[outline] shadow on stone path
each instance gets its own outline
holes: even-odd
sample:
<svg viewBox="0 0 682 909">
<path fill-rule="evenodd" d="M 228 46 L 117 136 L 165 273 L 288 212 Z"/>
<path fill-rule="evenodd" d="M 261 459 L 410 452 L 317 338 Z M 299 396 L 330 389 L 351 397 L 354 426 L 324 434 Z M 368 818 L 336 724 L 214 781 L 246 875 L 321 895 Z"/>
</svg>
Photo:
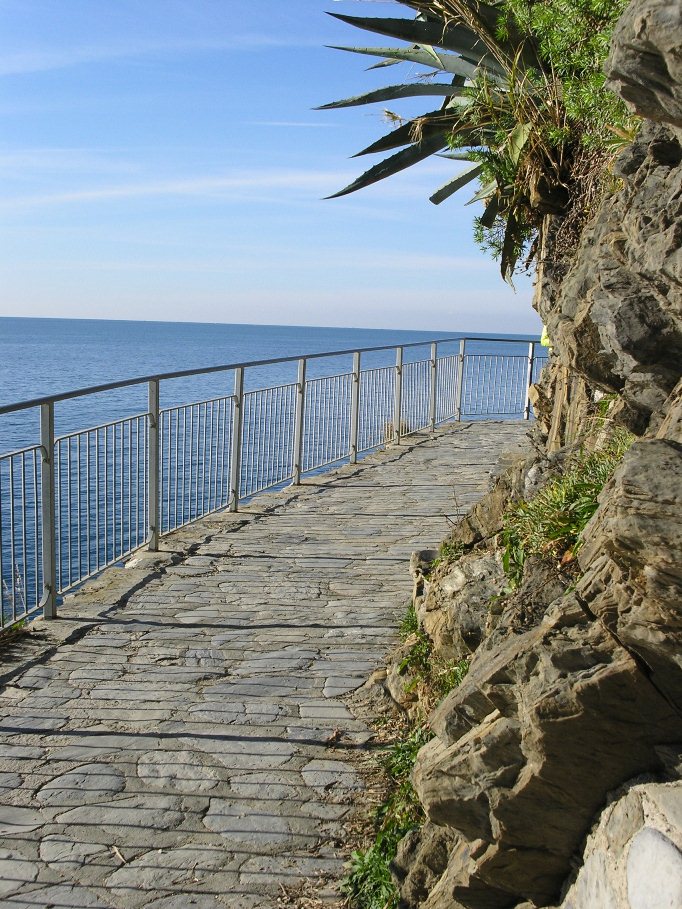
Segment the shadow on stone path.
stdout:
<svg viewBox="0 0 682 909">
<path fill-rule="evenodd" d="M 345 819 L 362 797 L 363 785 L 346 756 L 366 744 L 372 734 L 344 705 L 343 696 L 359 687 L 382 662 L 410 594 L 408 563 L 411 550 L 436 544 L 447 534 L 447 519 L 477 500 L 501 452 L 523 439 L 527 423 L 473 423 L 449 427 L 276 494 L 259 497 L 239 515 L 219 514 L 165 538 L 163 554 L 142 554 L 124 569 L 111 569 L 66 600 L 58 622 L 41 623 L 3 650 L 0 737 L 0 906 L 67 909 L 188 909 L 268 909 L 276 904 L 277 889 L 323 873 L 341 876 Z"/>
</svg>

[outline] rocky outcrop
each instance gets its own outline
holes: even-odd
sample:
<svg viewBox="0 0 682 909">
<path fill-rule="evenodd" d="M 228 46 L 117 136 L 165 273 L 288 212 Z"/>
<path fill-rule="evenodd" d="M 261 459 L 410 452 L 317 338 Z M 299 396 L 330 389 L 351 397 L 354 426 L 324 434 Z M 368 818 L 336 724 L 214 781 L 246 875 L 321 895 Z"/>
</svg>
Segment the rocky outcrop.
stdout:
<svg viewBox="0 0 682 909">
<path fill-rule="evenodd" d="M 660 410 L 677 382 L 682 354 L 682 147 L 672 130 L 663 125 L 645 125 L 633 145 L 622 154 L 614 170 L 625 185 L 614 197 L 608 197 L 593 224 L 584 231 L 573 266 L 563 281 L 556 300 L 541 296 L 537 305 L 562 364 L 600 390 L 620 393 L 625 406 L 624 421 L 638 434 L 645 431 L 653 413 Z"/>
<path fill-rule="evenodd" d="M 663 439 L 651 439 L 635 444 L 626 455 L 622 465 L 602 495 L 603 504 L 586 530 L 579 560 L 584 573 L 576 588 L 576 596 L 620 644 L 637 659 L 653 686 L 682 716 L 682 614 L 680 594 L 682 590 L 682 449 L 678 443 Z"/>
<path fill-rule="evenodd" d="M 610 87 L 633 107 L 635 112 L 649 120 L 669 124 L 677 131 L 678 138 L 682 138 L 682 55 L 680 51 L 680 34 L 682 30 L 682 8 L 676 0 L 648 0 L 630 4 L 619 21 L 614 33 L 611 51 L 606 68 Z"/>
<path fill-rule="evenodd" d="M 416 612 L 439 660 L 470 659 L 469 673 L 428 718 L 435 736 L 419 753 L 412 780 L 429 820 L 421 832 L 413 831 L 401 846 L 395 868 L 404 907 L 427 909 L 621 909 L 650 909 L 682 905 L 682 519 L 682 54 L 682 0 L 633 1 L 620 22 L 608 65 L 611 82 L 647 121 L 615 169 L 620 185 L 584 231 L 573 265 L 558 284 L 550 266 L 544 269 L 536 302 L 554 346 L 551 362 L 534 394 L 537 419 L 535 456 L 517 460 L 484 498 L 452 531 L 450 556 L 433 566 L 425 554 L 413 562 Z M 527 560 L 520 586 L 510 592 L 501 557 L 502 518 L 510 501 L 529 498 L 559 471 L 576 444 L 593 444 L 616 420 L 638 436 L 599 497 L 599 506 L 583 534 L 577 558 L 565 567 L 546 556 Z M 617 397 L 601 410 L 594 405 L 604 391 Z"/>
</svg>

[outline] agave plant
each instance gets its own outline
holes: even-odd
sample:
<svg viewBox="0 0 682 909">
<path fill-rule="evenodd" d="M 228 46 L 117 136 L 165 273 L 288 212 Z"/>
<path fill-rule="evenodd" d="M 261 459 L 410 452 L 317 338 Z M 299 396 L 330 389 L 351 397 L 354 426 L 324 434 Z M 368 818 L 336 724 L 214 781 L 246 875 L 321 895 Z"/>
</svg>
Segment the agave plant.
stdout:
<svg viewBox="0 0 682 909">
<path fill-rule="evenodd" d="M 500 258 L 502 275 L 509 282 L 523 251 L 531 241 L 530 261 L 536 245 L 532 242 L 543 217 L 549 213 L 562 213 L 569 200 L 568 186 L 576 136 L 567 119 L 564 101 L 564 86 L 552 62 L 551 42 L 536 42 L 530 10 L 565 3 L 600 4 L 603 0 L 496 0 L 396 0 L 416 12 L 415 18 L 373 18 L 331 14 L 350 25 L 408 43 L 408 47 L 336 47 L 344 51 L 381 58 L 370 69 L 389 67 L 404 61 L 427 68 L 427 80 L 396 84 L 324 105 L 320 109 L 340 108 L 419 96 L 442 97 L 441 107 L 407 121 L 357 154 L 395 152 L 329 198 L 339 197 L 373 184 L 435 154 L 470 163 L 469 167 L 434 192 L 429 199 L 437 205 L 477 178 L 480 185 L 471 202 L 483 202 L 484 212 L 476 221 L 477 238 Z"/>
</svg>

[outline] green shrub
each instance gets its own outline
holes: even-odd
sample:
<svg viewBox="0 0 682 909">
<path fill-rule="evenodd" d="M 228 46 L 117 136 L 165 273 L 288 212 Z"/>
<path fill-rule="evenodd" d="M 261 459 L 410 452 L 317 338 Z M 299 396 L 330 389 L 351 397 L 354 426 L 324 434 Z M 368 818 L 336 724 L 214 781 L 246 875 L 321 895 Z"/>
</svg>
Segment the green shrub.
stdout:
<svg viewBox="0 0 682 909">
<path fill-rule="evenodd" d="M 570 463 L 562 476 L 552 480 L 530 501 L 517 503 L 506 513 L 502 538 L 504 546 L 503 564 L 512 586 L 517 586 L 522 577 L 525 561 L 530 554 L 554 560 L 563 559 L 569 562 L 580 547 L 580 535 L 598 507 L 598 496 L 620 462 L 632 441 L 632 435 L 619 429 L 601 448 L 592 452 L 582 452 Z"/>
</svg>

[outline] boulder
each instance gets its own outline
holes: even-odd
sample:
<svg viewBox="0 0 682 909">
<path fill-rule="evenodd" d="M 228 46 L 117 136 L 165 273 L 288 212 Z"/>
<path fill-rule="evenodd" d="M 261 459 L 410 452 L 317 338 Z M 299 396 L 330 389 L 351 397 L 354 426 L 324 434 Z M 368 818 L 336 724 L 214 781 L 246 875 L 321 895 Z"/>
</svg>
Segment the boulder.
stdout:
<svg viewBox="0 0 682 909">
<path fill-rule="evenodd" d="M 476 879 L 509 895 L 509 906 L 523 897 L 545 906 L 557 895 L 573 854 L 603 802 L 604 794 L 638 773 L 659 771 L 662 766 L 655 747 L 682 740 L 682 720 L 651 684 L 635 660 L 602 626 L 587 615 L 575 598 L 568 596 L 556 601 L 540 625 L 521 635 L 509 637 L 485 659 L 475 660 L 465 681 L 441 703 L 430 720 L 437 737 L 420 750 L 413 776 L 415 788 L 431 821 L 456 830 L 470 842 L 482 840 L 488 847 L 476 860 Z M 480 906 L 460 893 L 457 898 L 463 905 Z"/>
<path fill-rule="evenodd" d="M 650 120 L 673 125 L 682 139 L 682 56 L 680 52 L 680 35 L 682 31 L 682 0 L 636 0 L 627 7 L 614 30 L 610 54 L 605 65 L 609 87 L 626 101 L 637 114 Z"/>
<path fill-rule="evenodd" d="M 644 666 L 651 683 L 682 713 L 682 525 L 682 449 L 678 444 L 662 439 L 651 439 L 635 443 L 626 454 L 622 464 L 601 496 L 601 506 L 586 529 L 578 559 L 584 573 L 577 586 L 576 593 L 610 633 Z"/>
<path fill-rule="evenodd" d="M 619 909 L 622 905 L 634 909 L 677 909 L 682 903 L 682 782 L 664 784 L 658 783 L 635 784 L 616 795 L 600 816 L 585 846 L 582 864 L 559 909 Z"/>
</svg>

